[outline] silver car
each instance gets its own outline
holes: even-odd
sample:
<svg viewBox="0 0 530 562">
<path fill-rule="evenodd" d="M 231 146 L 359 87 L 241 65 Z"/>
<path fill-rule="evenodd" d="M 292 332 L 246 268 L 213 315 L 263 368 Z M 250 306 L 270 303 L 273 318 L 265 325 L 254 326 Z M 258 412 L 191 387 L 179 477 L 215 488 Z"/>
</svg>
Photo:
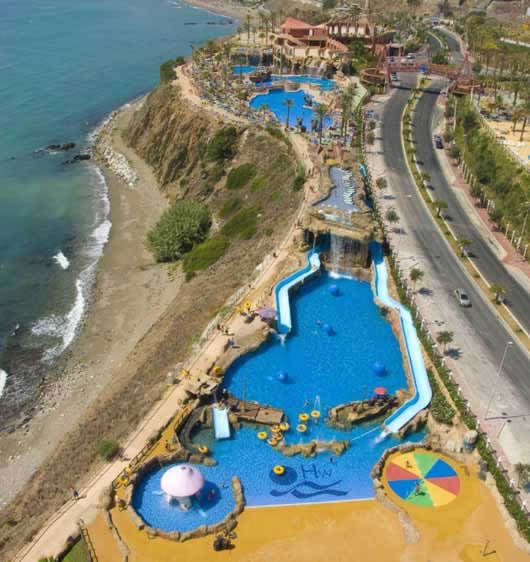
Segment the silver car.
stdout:
<svg viewBox="0 0 530 562">
<path fill-rule="evenodd" d="M 460 289 L 456 289 L 455 291 L 455 295 L 461 307 L 471 307 L 471 301 L 469 297 L 465 291 Z"/>
</svg>

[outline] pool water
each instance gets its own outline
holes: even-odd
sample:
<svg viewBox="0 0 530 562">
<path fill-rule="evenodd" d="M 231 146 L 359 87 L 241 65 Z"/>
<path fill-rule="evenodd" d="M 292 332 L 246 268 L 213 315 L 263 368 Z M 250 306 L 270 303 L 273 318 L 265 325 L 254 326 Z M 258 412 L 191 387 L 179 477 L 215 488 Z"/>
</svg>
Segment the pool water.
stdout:
<svg viewBox="0 0 530 562">
<path fill-rule="evenodd" d="M 144 476 L 139 484 L 135 489 L 133 504 L 136 510 L 144 520 L 152 527 L 169 532 L 176 531 L 187 531 L 202 525 L 222 520 L 235 506 L 233 495 L 230 486 L 230 477 L 224 483 L 218 479 L 218 472 L 215 467 L 209 467 L 201 466 L 200 469 L 205 478 L 205 485 L 201 491 L 199 497 L 192 500 L 192 509 L 184 511 L 175 503 L 170 503 L 161 489 L 161 479 L 171 466 L 166 466 Z"/>
<path fill-rule="evenodd" d="M 320 423 L 308 422 L 308 432 L 303 435 L 292 429 L 284 435 L 289 443 L 297 443 L 312 440 L 351 440 L 351 447 L 339 457 L 323 451 L 313 458 L 286 457 L 257 437 L 258 428 L 244 427 L 238 431 L 233 431 L 231 439 L 215 441 L 212 429 L 203 429 L 193 437 L 194 444 L 207 444 L 218 463 L 217 467 L 200 467 L 210 485 L 216 485 L 218 494 L 210 507 L 203 501 L 197 509 L 183 514 L 177 506 L 169 505 L 160 492 L 160 478 L 167 467 L 149 475 L 136 490 L 133 501 L 138 512 L 149 525 L 167 530 L 183 530 L 219 521 L 233 509 L 231 487 L 223 487 L 235 474 L 241 479 L 248 507 L 272 505 L 366 499 L 373 498 L 374 494 L 370 471 L 385 450 L 399 442 L 391 437 L 378 441 L 381 420 L 361 425 L 348 432 L 328 428 L 323 421 L 329 408 L 348 401 L 371 398 L 375 386 L 385 386 L 390 394 L 407 385 L 400 348 L 389 323 L 381 316 L 374 302 L 370 283 L 348 278 L 334 278 L 324 271 L 321 276 L 313 278 L 291 296 L 293 330 L 284 341 L 276 338 L 238 359 L 226 373 L 224 385 L 234 395 L 284 409 L 291 425 L 296 427 L 300 413 L 317 409 L 321 411 Z M 375 375 L 373 367 L 374 362 L 382 362 L 386 368 L 385 375 Z M 271 471 L 278 463 L 286 468 L 285 475 L 277 476 Z M 420 431 L 406 439 L 417 443 L 423 439 L 424 432 Z M 322 324 L 328 324 L 334 329 L 331 336 L 323 332 Z M 280 371 L 287 373 L 287 381 L 281 382 L 278 377 Z M 333 284 L 340 290 L 336 297 L 329 290 Z"/>
<path fill-rule="evenodd" d="M 259 110 L 262 105 L 267 105 L 281 124 L 286 125 L 287 113 L 287 107 L 285 103 L 288 99 L 292 101 L 294 105 L 290 108 L 289 121 L 290 127 L 297 126 L 297 118 L 301 118 L 303 124 L 307 130 L 311 130 L 311 121 L 314 119 L 318 120 L 319 118 L 312 108 L 305 107 L 305 97 L 310 97 L 315 105 L 314 99 L 302 90 L 294 92 L 287 92 L 280 88 L 271 90 L 266 94 L 260 94 L 253 97 L 250 102 L 250 107 L 255 110 Z M 332 121 L 328 116 L 324 120 L 324 127 L 329 126 Z"/>
<path fill-rule="evenodd" d="M 274 81 L 287 80 L 298 83 L 305 84 L 310 84 L 318 86 L 324 91 L 329 91 L 335 89 L 336 83 L 334 80 L 315 77 L 307 75 L 285 75 L 281 76 L 273 76 L 271 80 Z"/>
<path fill-rule="evenodd" d="M 232 67 L 232 70 L 235 75 L 248 74 L 260 69 L 261 67 L 249 65 L 236 65 Z"/>
<path fill-rule="evenodd" d="M 335 89 L 336 83 L 334 80 L 321 78 L 308 75 L 273 75 L 270 80 L 262 83 L 264 84 L 269 84 L 272 82 L 277 81 L 290 80 L 288 81 L 304 84 L 310 84 L 319 86 L 322 90 L 327 91 Z M 263 67 L 251 65 L 233 65 L 232 70 L 235 75 L 249 74 L 258 70 L 267 69 Z"/>
</svg>

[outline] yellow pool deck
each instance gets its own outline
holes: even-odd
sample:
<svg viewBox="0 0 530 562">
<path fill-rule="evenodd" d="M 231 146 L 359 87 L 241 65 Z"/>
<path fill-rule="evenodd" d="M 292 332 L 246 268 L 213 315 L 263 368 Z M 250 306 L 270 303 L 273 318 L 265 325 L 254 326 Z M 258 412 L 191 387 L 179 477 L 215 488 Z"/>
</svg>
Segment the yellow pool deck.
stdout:
<svg viewBox="0 0 530 562">
<path fill-rule="evenodd" d="M 287 561 L 291 562 L 344 561 L 449 562 L 453 561 L 474 562 L 530 562 L 530 556 L 515 545 L 489 488 L 476 477 L 476 466 L 460 464 L 451 459 L 451 464 L 456 468 L 461 479 L 462 491 L 456 499 L 447 505 L 434 508 L 420 507 L 398 499 L 391 491 L 388 497 L 406 512 L 414 525 L 402 525 L 400 515 L 377 501 L 358 501 L 266 508 L 247 508 L 240 517 L 233 550 L 214 553 L 212 546 L 213 536 L 177 543 L 158 538 L 149 539 L 145 533 L 136 529 L 126 512 L 115 508 L 111 513 L 118 532 L 130 549 L 130 562 L 162 562 L 173 560 L 200 562 L 212 560 L 242 562 Z M 87 527 L 100 562 L 118 562 L 117 551 L 112 535 L 100 516 Z M 487 556 L 482 556 L 485 546 Z"/>
</svg>

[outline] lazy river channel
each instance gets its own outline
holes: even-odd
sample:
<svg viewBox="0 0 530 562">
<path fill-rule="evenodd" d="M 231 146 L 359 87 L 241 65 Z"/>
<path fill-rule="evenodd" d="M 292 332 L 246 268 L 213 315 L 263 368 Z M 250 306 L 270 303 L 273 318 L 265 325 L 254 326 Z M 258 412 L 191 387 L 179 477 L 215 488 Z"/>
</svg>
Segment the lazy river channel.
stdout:
<svg viewBox="0 0 530 562">
<path fill-rule="evenodd" d="M 169 531 L 184 531 L 219 521 L 233 509 L 234 503 L 230 480 L 236 474 L 242 481 L 247 507 L 302 503 L 370 499 L 375 495 L 369 472 L 385 450 L 399 442 L 391 437 L 379 441 L 381 419 L 359 426 L 348 432 L 327 427 L 324 422 L 328 409 L 344 402 L 371 398 L 375 387 L 384 386 L 390 394 L 407 386 L 399 344 L 388 321 L 384 319 L 374 302 L 370 283 L 345 277 L 336 278 L 324 270 L 291 294 L 292 330 L 285 339 L 275 338 L 262 345 L 257 351 L 244 355 L 234 363 L 225 376 L 224 385 L 231 394 L 283 409 L 291 425 L 284 438 L 291 444 L 315 439 L 325 441 L 349 439 L 352 444 L 341 456 L 320 451 L 314 458 L 286 457 L 256 436 L 260 428 L 244 427 L 225 440 L 215 440 L 213 429 L 203 429 L 193 437 L 195 444 L 207 444 L 218 463 L 216 467 L 199 467 L 208 483 L 190 511 L 182 512 L 177 505 L 169 504 L 160 488 L 160 479 L 168 466 L 145 476 L 135 491 L 132 503 L 140 515 L 150 526 Z M 317 424 L 309 420 L 305 435 L 296 431 L 299 413 L 308 413 L 316 409 L 322 412 Z M 277 463 L 285 466 L 285 473 L 278 477 L 272 470 Z M 383 375 L 374 373 L 374 363 L 383 363 L 386 369 Z M 420 442 L 425 433 L 419 432 L 408 437 L 408 441 Z M 331 334 L 322 329 L 325 324 L 332 326 Z M 280 372 L 287 373 L 287 379 L 278 376 Z M 338 286 L 338 293 L 331 289 L 332 284 Z"/>
</svg>

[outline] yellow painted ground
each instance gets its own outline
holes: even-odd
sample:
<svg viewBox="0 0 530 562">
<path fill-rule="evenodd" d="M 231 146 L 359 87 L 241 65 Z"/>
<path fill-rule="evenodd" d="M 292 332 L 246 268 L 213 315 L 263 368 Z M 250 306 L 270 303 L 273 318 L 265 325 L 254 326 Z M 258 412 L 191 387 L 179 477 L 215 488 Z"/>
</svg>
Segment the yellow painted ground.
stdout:
<svg viewBox="0 0 530 562">
<path fill-rule="evenodd" d="M 195 562 L 209 561 L 254 562 L 340 562 L 344 561 L 381 562 L 530 562 L 530 557 L 515 546 L 489 489 L 477 479 L 474 468 L 459 464 L 451 459 L 452 465 L 457 468 L 462 484 L 462 493 L 448 505 L 432 508 L 419 507 L 400 500 L 392 492 L 388 495 L 408 513 L 419 535 L 419 540 L 414 544 L 407 544 L 405 532 L 396 513 L 376 501 L 330 503 L 314 505 L 255 509 L 247 509 L 240 518 L 233 550 L 215 553 L 212 548 L 213 536 L 176 544 L 159 538 L 149 539 L 144 532 L 138 532 L 125 512 L 114 509 L 112 515 L 119 532 L 131 550 L 130 562 L 162 562 L 176 560 Z M 104 543 L 111 536 L 106 529 L 96 547 L 99 562 L 116 562 L 115 551 Z M 489 540 L 486 558 L 480 554 Z M 94 524 L 89 529 L 90 534 L 99 533 Z M 407 536 L 414 536 L 414 531 L 408 531 Z"/>
<path fill-rule="evenodd" d="M 99 562 L 122 562 L 123 558 L 121 554 L 110 530 L 106 525 L 101 512 L 99 512 L 93 522 L 87 528 L 90 540 L 97 554 Z"/>
</svg>

